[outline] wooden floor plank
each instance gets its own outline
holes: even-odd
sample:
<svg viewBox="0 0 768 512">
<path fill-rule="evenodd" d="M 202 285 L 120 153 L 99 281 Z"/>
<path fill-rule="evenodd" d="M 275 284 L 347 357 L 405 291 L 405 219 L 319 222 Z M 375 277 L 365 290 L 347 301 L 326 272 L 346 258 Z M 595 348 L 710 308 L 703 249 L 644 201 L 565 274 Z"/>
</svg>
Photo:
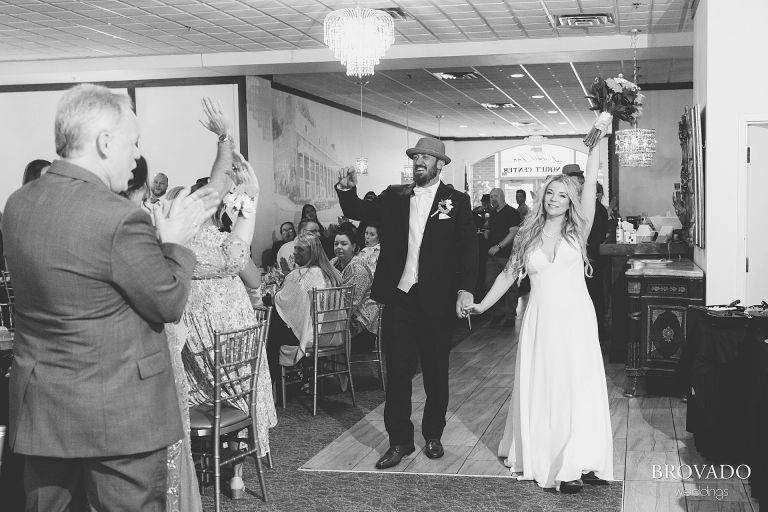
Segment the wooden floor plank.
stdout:
<svg viewBox="0 0 768 512">
<path fill-rule="evenodd" d="M 683 512 L 687 510 L 682 482 L 658 482 L 641 480 L 623 482 L 625 488 L 622 512 Z"/>
<path fill-rule="evenodd" d="M 628 512 L 672 512 L 688 510 L 703 511 L 758 511 L 757 502 L 750 500 L 748 487 L 737 479 L 713 482 L 654 478 L 653 465 L 712 464 L 696 452 L 691 434 L 685 431 L 686 404 L 675 397 L 644 396 L 629 399 L 622 395 L 626 378 L 623 364 L 605 363 L 614 451 L 614 479 L 624 481 L 623 511 Z M 447 454 L 441 459 L 428 459 L 423 452 L 424 441 L 419 434 L 425 397 L 421 375 L 413 379 L 413 420 L 415 427 L 417 452 L 405 458 L 403 463 L 389 470 L 393 472 L 504 476 L 511 475 L 497 454 L 505 427 L 514 377 L 516 342 L 508 330 L 481 327 L 455 348 L 451 358 L 449 411 L 442 440 Z M 304 469 L 329 470 L 375 471 L 374 464 L 390 445 L 383 424 L 383 403 L 304 465 Z M 715 484 L 728 491 L 728 499 L 686 496 L 686 489 Z"/>
</svg>

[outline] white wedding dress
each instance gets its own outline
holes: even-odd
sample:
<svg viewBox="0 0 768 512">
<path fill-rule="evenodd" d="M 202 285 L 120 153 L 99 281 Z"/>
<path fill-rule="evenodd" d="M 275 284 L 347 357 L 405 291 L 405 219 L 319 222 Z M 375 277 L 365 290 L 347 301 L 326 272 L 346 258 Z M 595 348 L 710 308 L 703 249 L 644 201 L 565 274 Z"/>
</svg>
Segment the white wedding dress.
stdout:
<svg viewBox="0 0 768 512">
<path fill-rule="evenodd" d="M 605 374 L 599 341 L 595 311 L 586 287 L 581 254 L 574 244 L 563 239 L 557 248 L 554 261 L 550 262 L 542 249 L 538 248 L 530 254 L 526 267 L 531 281 L 530 298 L 522 320 L 516 360 L 514 386 L 504 434 L 498 453 L 512 473 L 522 473 L 518 480 L 535 480 L 541 488 L 559 487 L 560 482 L 580 479 L 583 472 L 594 471 L 598 478 L 613 480 L 613 460 L 612 435 Z"/>
</svg>

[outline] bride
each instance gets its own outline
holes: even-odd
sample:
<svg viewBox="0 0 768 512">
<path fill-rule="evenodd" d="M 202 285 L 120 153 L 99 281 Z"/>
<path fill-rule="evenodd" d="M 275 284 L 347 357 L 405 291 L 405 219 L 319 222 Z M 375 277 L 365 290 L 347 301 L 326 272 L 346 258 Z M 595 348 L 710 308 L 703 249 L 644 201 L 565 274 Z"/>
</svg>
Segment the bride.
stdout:
<svg viewBox="0 0 768 512">
<path fill-rule="evenodd" d="M 544 184 L 540 198 L 531 209 L 516 237 L 509 262 L 481 303 L 468 307 L 466 313 L 481 314 L 496 302 L 517 279 L 528 274 L 531 282 L 530 298 L 522 321 L 516 358 L 514 384 L 504 435 L 498 450 L 506 466 L 522 480 L 535 480 L 541 488 L 556 488 L 565 493 L 580 492 L 583 482 L 597 484 L 613 478 L 613 460 L 612 437 L 605 373 L 599 342 L 596 315 L 585 282 L 592 272 L 584 245 L 594 217 L 599 150 L 593 148 L 589 151 L 583 192 L 576 178 L 563 175 L 551 176 Z"/>
</svg>

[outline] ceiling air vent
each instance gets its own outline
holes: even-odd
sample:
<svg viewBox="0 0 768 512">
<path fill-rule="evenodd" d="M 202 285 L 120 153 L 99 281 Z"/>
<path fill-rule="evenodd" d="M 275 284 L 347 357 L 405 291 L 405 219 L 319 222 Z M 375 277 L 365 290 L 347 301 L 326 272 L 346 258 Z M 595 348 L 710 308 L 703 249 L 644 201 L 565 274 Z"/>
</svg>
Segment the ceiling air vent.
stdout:
<svg viewBox="0 0 768 512">
<path fill-rule="evenodd" d="M 480 78 L 480 75 L 474 72 L 470 71 L 460 71 L 456 72 L 431 72 L 432 75 L 439 79 L 446 80 L 471 80 Z"/>
<path fill-rule="evenodd" d="M 599 14 L 567 14 L 554 16 L 558 28 L 586 28 L 613 25 L 614 22 L 612 14 L 607 14 L 601 13 Z"/>
<path fill-rule="evenodd" d="M 389 7 L 385 8 L 379 8 L 374 10 L 379 10 L 385 12 L 391 16 L 394 21 L 409 21 L 413 19 L 411 15 L 401 8 L 397 7 Z"/>
</svg>

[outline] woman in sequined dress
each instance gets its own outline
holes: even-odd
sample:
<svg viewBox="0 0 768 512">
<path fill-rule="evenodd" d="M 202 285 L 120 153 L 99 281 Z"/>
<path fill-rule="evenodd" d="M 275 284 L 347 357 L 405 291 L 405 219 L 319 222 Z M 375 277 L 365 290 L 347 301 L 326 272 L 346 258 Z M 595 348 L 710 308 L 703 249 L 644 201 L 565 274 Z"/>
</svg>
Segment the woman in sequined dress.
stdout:
<svg viewBox="0 0 768 512">
<path fill-rule="evenodd" d="M 228 195 L 213 218 L 203 224 L 188 246 L 197 257 L 188 301 L 180 322 L 166 327 L 168 335 L 185 433 L 182 443 L 169 447 L 167 511 L 198 512 L 201 507 L 196 475 L 189 445 L 189 404 L 211 403 L 214 396 L 212 367 L 214 343 L 213 330 L 227 331 L 256 325 L 257 319 L 246 291 L 246 286 L 257 287 L 260 283 L 260 275 L 250 257 L 250 245 L 255 225 L 255 212 L 259 191 L 258 181 L 252 168 L 239 154 L 233 152 L 231 138 L 227 137 L 229 125 L 218 106 L 206 100 L 204 104 L 208 122 L 203 124 L 219 136 L 217 155 L 209 186 L 215 187 L 224 195 L 234 181 L 237 185 L 234 193 Z M 258 431 L 259 457 L 269 453 L 269 429 L 277 423 L 267 363 L 264 355 L 258 381 L 256 410 Z M 243 492 L 240 464 L 230 485 L 236 497 Z M 220 231 L 225 212 L 233 223 L 230 233 Z M 249 413 L 249 404 L 241 398 L 229 404 Z M 229 175 L 234 167 L 234 176 Z"/>
</svg>

